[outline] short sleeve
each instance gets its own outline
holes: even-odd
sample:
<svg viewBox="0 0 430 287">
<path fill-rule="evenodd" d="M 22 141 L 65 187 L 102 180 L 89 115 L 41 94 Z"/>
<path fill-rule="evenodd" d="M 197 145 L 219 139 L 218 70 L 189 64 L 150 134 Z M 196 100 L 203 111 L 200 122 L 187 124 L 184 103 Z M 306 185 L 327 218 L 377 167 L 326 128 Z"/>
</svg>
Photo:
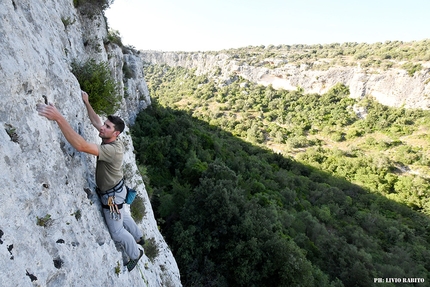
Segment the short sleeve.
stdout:
<svg viewBox="0 0 430 287">
<path fill-rule="evenodd" d="M 98 160 L 107 162 L 111 162 L 114 158 L 115 154 L 115 147 L 116 146 L 104 144 L 106 145 L 100 145 L 98 146 L 99 152 L 99 156 Z"/>
</svg>

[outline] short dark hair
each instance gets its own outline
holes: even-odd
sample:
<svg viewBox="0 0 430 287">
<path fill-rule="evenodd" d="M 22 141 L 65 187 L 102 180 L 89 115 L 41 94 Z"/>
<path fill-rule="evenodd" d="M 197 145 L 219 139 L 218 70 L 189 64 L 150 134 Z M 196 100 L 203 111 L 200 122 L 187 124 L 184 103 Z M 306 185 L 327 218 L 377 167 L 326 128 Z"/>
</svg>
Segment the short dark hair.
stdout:
<svg viewBox="0 0 430 287">
<path fill-rule="evenodd" d="M 125 127 L 125 123 L 124 122 L 121 118 L 117 116 L 109 115 L 108 118 L 108 120 L 114 124 L 114 130 L 116 131 L 120 131 L 120 133 L 122 133 Z"/>
</svg>

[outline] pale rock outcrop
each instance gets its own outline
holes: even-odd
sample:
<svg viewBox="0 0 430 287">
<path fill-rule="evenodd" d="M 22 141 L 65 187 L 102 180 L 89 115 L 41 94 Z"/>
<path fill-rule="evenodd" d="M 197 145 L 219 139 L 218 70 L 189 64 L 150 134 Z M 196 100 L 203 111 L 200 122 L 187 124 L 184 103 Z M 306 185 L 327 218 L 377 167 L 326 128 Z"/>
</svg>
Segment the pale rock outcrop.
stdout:
<svg viewBox="0 0 430 287">
<path fill-rule="evenodd" d="M 95 158 L 77 151 L 67 142 L 56 124 L 38 115 L 36 111 L 36 104 L 47 100 L 55 104 L 76 131 L 88 141 L 100 143 L 96 130 L 91 125 L 81 98 L 79 84 L 71 71 L 71 61 L 93 59 L 109 61 L 117 80 L 123 82 L 123 64 L 129 65 L 133 76 L 125 81 L 127 93 L 119 113 L 129 124 L 133 123 L 137 113 L 151 103 L 142 72 L 142 63 L 138 56 L 132 53 L 124 55 L 116 45 L 105 42 L 107 32 L 104 17 L 97 15 L 90 19 L 81 15 L 70 0 L 3 0 L 0 4 L 0 203 L 0 286 L 181 286 L 179 271 L 174 258 L 158 229 L 144 184 L 137 170 L 129 128 L 120 137 L 126 146 L 125 165 L 128 186 L 135 187 L 145 204 L 146 213 L 140 225 L 146 238 L 153 238 L 159 250 L 158 256 L 153 259 L 143 256 L 137 268 L 129 273 L 123 266 L 123 254 L 112 240 L 102 217 L 100 203 L 94 191 L 94 178 Z"/>
<path fill-rule="evenodd" d="M 358 67 L 332 67 L 325 71 L 309 69 L 307 65 L 298 66 L 282 62 L 278 63 L 276 67 L 271 69 L 264 67 L 254 67 L 242 61 L 236 60 L 224 53 L 193 53 L 146 51 L 141 51 L 140 55 L 144 62 L 155 64 L 166 64 L 170 66 L 181 66 L 186 68 L 195 69 L 197 74 L 211 74 L 217 69 L 221 71 L 221 78 L 228 79 L 233 74 L 239 75 L 248 80 L 263 85 L 272 85 L 275 89 L 296 90 L 299 86 L 307 93 L 315 93 L 322 94 L 338 83 L 344 84 L 350 88 L 351 97 L 358 98 L 368 95 L 373 96 L 376 100 L 385 105 L 398 107 L 430 109 L 430 63 L 425 63 L 422 70 L 411 77 L 404 69 L 390 69 L 386 71 L 381 71 L 374 69 L 366 69 Z"/>
</svg>

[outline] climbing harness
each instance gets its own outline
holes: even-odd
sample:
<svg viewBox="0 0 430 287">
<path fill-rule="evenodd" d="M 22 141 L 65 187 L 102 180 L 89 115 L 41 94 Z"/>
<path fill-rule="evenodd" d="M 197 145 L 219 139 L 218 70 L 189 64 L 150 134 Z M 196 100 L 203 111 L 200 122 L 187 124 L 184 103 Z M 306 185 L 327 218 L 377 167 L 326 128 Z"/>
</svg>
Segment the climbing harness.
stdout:
<svg viewBox="0 0 430 287">
<path fill-rule="evenodd" d="M 121 214 L 120 210 L 121 210 L 123 206 L 122 202 L 121 204 L 116 204 L 115 201 L 115 193 L 120 192 L 122 191 L 124 184 L 124 179 L 122 179 L 117 185 L 110 189 L 104 192 L 102 192 L 97 187 L 97 192 L 99 196 L 108 195 L 108 204 L 106 205 L 102 203 L 102 207 L 105 209 L 109 209 L 111 216 L 112 219 L 116 220 L 120 220 L 121 218 Z"/>
<path fill-rule="evenodd" d="M 121 179 L 114 187 L 104 192 L 101 192 L 97 187 L 97 191 L 99 195 L 102 195 L 114 193 L 121 192 L 123 188 L 124 184 L 124 179 Z"/>
</svg>

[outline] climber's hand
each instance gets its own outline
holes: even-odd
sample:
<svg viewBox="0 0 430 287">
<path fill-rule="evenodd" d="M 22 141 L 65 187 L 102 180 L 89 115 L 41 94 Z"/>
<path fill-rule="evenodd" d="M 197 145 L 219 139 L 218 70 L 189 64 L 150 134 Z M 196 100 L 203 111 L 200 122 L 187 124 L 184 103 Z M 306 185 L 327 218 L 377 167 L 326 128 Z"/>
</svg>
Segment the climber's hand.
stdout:
<svg viewBox="0 0 430 287">
<path fill-rule="evenodd" d="M 85 104 L 89 103 L 89 98 L 88 94 L 84 91 L 81 91 L 82 98 Z"/>
<path fill-rule="evenodd" d="M 43 104 L 37 104 L 36 106 L 36 110 L 37 110 L 39 115 L 46 117 L 47 119 L 56 121 L 62 117 L 62 116 L 60 113 L 52 103 L 47 104 L 49 105 Z"/>
</svg>

